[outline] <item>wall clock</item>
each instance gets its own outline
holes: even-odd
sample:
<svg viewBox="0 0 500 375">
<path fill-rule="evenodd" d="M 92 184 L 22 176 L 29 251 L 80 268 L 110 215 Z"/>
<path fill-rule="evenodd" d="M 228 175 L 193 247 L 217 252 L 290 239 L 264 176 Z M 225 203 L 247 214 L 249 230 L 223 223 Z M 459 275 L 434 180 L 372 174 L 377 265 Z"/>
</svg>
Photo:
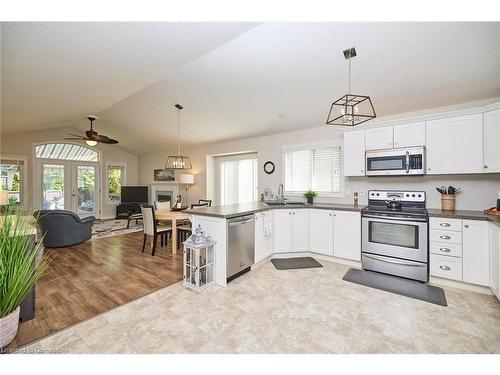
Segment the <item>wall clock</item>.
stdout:
<svg viewBox="0 0 500 375">
<path fill-rule="evenodd" d="M 275 170 L 275 166 L 273 162 L 269 161 L 267 161 L 264 165 L 264 169 L 265 173 L 270 174 L 272 174 Z"/>
</svg>

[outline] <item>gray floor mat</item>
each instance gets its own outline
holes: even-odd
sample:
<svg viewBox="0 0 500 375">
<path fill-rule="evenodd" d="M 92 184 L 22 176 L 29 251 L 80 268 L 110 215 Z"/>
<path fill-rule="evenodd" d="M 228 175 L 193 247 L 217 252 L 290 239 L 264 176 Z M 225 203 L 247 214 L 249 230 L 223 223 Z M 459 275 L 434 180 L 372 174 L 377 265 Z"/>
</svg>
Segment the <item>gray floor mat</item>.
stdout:
<svg viewBox="0 0 500 375">
<path fill-rule="evenodd" d="M 416 281 L 406 279 L 394 276 L 382 274 L 377 272 L 360 270 L 351 268 L 344 276 L 343 280 L 378 289 L 431 303 L 443 306 L 447 306 L 445 294 L 443 289 Z"/>
<path fill-rule="evenodd" d="M 272 259 L 271 261 L 277 270 L 298 269 L 311 268 L 315 268 L 324 267 L 317 261 L 311 257 L 298 257 L 296 258 L 284 258 Z"/>
</svg>

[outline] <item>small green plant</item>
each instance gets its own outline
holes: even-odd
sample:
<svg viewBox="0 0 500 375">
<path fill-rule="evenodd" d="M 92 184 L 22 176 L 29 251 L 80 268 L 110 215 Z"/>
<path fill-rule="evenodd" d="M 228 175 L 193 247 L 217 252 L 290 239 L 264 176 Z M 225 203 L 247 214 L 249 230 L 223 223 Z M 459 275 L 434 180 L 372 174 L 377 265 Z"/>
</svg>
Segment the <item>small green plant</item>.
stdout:
<svg viewBox="0 0 500 375">
<path fill-rule="evenodd" d="M 40 261 L 36 264 L 41 241 L 33 244 L 30 233 L 33 227 L 29 221 L 30 217 L 22 216 L 22 210 L 17 209 L 9 206 L 1 218 L 0 216 L 0 319 L 14 312 L 20 305 L 23 300 L 46 270 L 50 260 L 47 256 L 42 257 Z"/>
<path fill-rule="evenodd" d="M 309 198 L 313 198 L 317 196 L 317 193 L 315 191 L 309 190 L 304 193 L 304 197 Z"/>
</svg>

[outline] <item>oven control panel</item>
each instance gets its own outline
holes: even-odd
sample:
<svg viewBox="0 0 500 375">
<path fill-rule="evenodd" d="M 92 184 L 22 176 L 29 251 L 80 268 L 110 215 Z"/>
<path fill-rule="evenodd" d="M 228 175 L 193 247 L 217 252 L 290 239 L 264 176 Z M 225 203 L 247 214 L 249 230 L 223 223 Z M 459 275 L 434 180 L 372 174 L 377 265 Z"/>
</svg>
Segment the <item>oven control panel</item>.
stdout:
<svg viewBox="0 0 500 375">
<path fill-rule="evenodd" d="M 369 190 L 368 195 L 369 200 L 376 201 L 390 201 L 413 202 L 426 202 L 426 195 L 425 191 L 397 191 L 375 190 Z"/>
</svg>

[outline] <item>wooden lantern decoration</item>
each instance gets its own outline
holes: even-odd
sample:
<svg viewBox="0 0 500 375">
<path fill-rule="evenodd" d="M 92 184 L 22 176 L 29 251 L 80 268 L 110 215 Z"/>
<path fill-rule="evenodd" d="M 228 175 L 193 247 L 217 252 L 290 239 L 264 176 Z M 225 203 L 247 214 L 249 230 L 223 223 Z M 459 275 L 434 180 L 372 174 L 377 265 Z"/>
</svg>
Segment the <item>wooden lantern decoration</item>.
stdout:
<svg viewBox="0 0 500 375">
<path fill-rule="evenodd" d="M 199 224 L 193 234 L 183 243 L 184 247 L 183 254 L 183 284 L 191 289 L 200 290 L 207 287 L 214 282 L 215 276 L 215 246 L 216 242 L 206 233 Z"/>
</svg>

